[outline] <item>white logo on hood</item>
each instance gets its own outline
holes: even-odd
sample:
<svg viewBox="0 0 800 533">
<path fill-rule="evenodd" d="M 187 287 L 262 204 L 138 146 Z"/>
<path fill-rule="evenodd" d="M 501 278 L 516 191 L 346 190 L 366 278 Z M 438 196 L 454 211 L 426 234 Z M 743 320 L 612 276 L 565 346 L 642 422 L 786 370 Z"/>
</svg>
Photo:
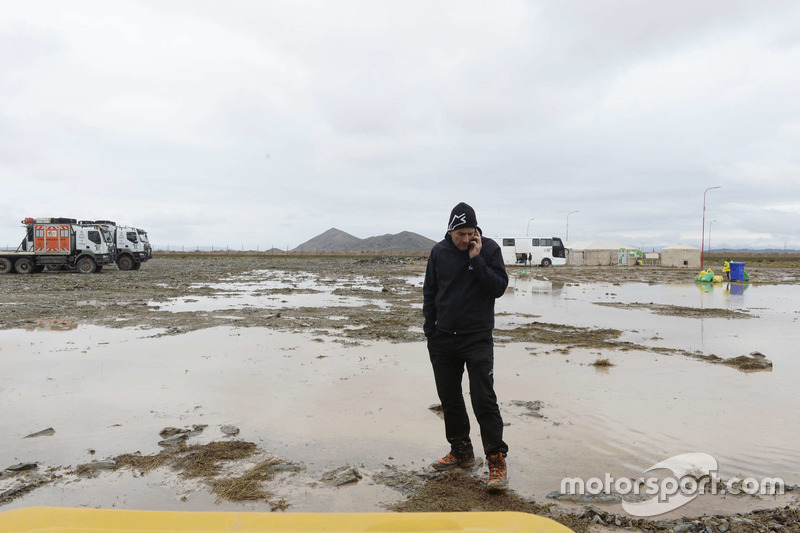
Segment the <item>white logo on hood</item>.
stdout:
<svg viewBox="0 0 800 533">
<path fill-rule="evenodd" d="M 448 231 L 451 231 L 457 227 L 466 224 L 466 212 L 459 215 L 454 215 L 452 220 L 448 228 Z"/>
</svg>

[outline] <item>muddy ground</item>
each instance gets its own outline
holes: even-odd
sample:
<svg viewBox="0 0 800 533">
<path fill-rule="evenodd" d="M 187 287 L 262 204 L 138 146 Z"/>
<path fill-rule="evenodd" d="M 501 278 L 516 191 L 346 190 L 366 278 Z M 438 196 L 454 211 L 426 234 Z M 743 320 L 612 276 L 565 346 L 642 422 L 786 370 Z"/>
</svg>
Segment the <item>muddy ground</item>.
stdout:
<svg viewBox="0 0 800 533">
<path fill-rule="evenodd" d="M 373 340 L 417 343 L 423 340 L 421 329 L 421 279 L 425 269 L 425 256 L 312 257 L 195 255 L 168 254 L 146 263 L 140 271 L 121 272 L 112 267 L 91 276 L 65 272 L 0 276 L 0 329 L 68 329 L 84 324 L 152 330 L 153 336 L 173 335 L 216 326 L 258 327 L 337 337 L 344 344 Z M 393 511 L 513 510 L 548 515 L 578 531 L 630 528 L 645 531 L 800 531 L 797 507 L 699 519 L 647 520 L 614 515 L 589 506 L 577 514 L 568 514 L 548 501 L 532 502 L 509 493 L 487 496 L 482 484 L 486 469 L 437 475 L 427 470 L 404 472 L 388 467 L 369 481 L 402 490 L 407 500 L 388 506 Z M 266 486 L 276 475 L 291 476 L 303 466 L 272 455 L 247 442 L 233 439 L 201 446 L 181 444 L 152 457 L 130 453 L 115 458 L 110 468 L 140 474 L 154 468 L 173 468 L 186 478 L 201 478 L 215 497 L 233 501 L 256 500 L 266 502 L 271 510 L 286 510 L 286 501 L 274 498 Z M 712 363 L 728 364 L 747 370 L 761 363 L 761 357 L 725 358 L 676 349 L 654 349 L 619 340 L 621 330 L 595 329 L 539 322 L 532 315 L 527 323 L 497 333 L 497 343 L 530 342 L 559 344 L 561 351 L 570 347 L 632 349 L 677 353 Z M 514 274 L 565 284 L 592 283 L 684 284 L 693 281 L 696 272 L 675 269 L 599 267 L 519 268 Z M 19 478 L 19 489 L 2 495 L 7 502 L 65 476 L 91 476 L 109 465 L 89 465 L 72 470 L 39 467 L 3 472 L 2 478 Z M 332 297 L 370 299 L 368 305 L 342 305 L 332 309 L 313 306 L 286 306 L 281 294 L 314 294 L 320 291 L 304 287 L 297 279 L 310 272 L 330 281 Z M 748 320 L 748 312 L 689 308 L 650 303 L 638 305 L 653 313 L 698 318 L 697 313 L 718 313 L 713 317 Z M 757 268 L 748 270 L 753 284 L 800 284 L 800 268 Z M 247 284 L 248 272 L 273 270 L 286 286 L 281 288 L 253 287 L 243 289 L 236 284 Z M 212 302 L 243 295 L 275 300 L 268 310 L 248 303 L 221 311 Z M 182 310 L 172 304 L 177 300 L 189 307 L 211 301 L 207 309 Z M 246 468 L 226 469 L 222 465 L 246 462 Z M 391 306 L 391 313 L 380 313 L 381 303 Z M 611 307 L 624 304 L 602 303 Z"/>
<path fill-rule="evenodd" d="M 174 334 L 215 326 L 264 327 L 304 331 L 320 330 L 354 339 L 421 341 L 423 332 L 408 329 L 420 325 L 421 281 L 427 263 L 424 256 L 373 256 L 361 257 L 243 256 L 166 254 L 146 263 L 140 271 L 121 272 L 112 266 L 100 273 L 82 276 L 74 272 L 47 272 L 25 276 L 14 274 L 0 276 L 0 329 L 69 328 L 73 324 L 91 324 L 114 328 L 129 327 L 148 328 Z M 683 284 L 692 282 L 696 272 L 681 269 L 600 267 L 510 268 L 514 275 L 569 285 L 583 283 L 612 283 Z M 217 285 L 223 280 L 247 282 L 245 274 L 262 270 L 284 272 L 288 288 L 256 289 L 247 294 L 257 297 L 275 296 L 275 311 L 246 306 L 224 311 L 174 311 L 162 305 L 179 298 L 191 304 L 194 298 L 227 298 L 240 288 Z M 317 307 L 282 307 L 279 294 L 315 293 L 319 290 L 303 288 L 292 276 L 298 273 L 315 273 L 333 284 L 338 280 L 352 280 L 350 285 L 334 289 L 332 294 L 381 300 L 393 307 L 390 317 L 380 314 L 376 305 L 336 307 L 336 313 L 345 317 L 334 320 L 329 319 L 330 310 Z M 747 318 L 746 312 L 659 305 L 639 304 L 657 313 L 677 316 Z M 750 271 L 752 284 L 800 284 L 800 268 L 760 268 Z M 372 279 L 372 290 L 363 289 L 358 279 Z M 403 277 L 419 277 L 418 285 L 409 284 Z M 604 343 L 609 339 L 603 333 L 598 342 Z M 608 306 L 622 306 L 617 303 L 602 303 Z M 352 327 L 342 332 L 343 323 Z M 539 332 L 546 337 L 547 326 Z"/>
<path fill-rule="evenodd" d="M 330 282 L 368 277 L 378 281 L 380 291 L 365 291 L 356 283 L 346 288 L 337 288 L 335 293 L 344 296 L 368 296 L 372 299 L 381 299 L 392 305 L 393 316 L 377 319 L 374 307 L 342 309 L 351 325 L 370 325 L 359 332 L 349 331 L 346 336 L 399 341 L 420 341 L 422 333 L 410 334 L 405 329 L 420 322 L 419 310 L 415 305 L 421 303 L 421 286 L 412 286 L 400 278 L 404 276 L 423 276 L 426 264 L 425 256 L 310 257 L 294 256 L 246 256 L 165 254 L 146 263 L 140 271 L 121 272 L 112 266 L 100 273 L 82 276 L 74 272 L 47 272 L 25 276 L 14 274 L 0 275 L 0 328 L 35 328 L 45 321 L 58 321 L 100 325 L 108 327 L 142 327 L 167 329 L 169 334 L 222 325 L 287 328 L 300 331 L 341 326 L 341 321 L 325 321 L 327 311 L 316 308 L 280 308 L 274 312 L 246 308 L 218 313 L 201 311 L 176 313 L 161 308 L 159 304 L 176 298 L 223 297 L 230 295 L 230 289 L 212 285 L 257 270 L 273 270 L 290 273 L 311 272 L 330 278 Z M 618 285 L 629 283 L 672 284 L 693 282 L 696 272 L 682 269 L 667 269 L 648 267 L 532 267 L 512 269 L 516 275 L 566 284 L 606 282 Z M 800 268 L 757 268 L 748 270 L 752 284 L 800 284 Z M 661 307 L 656 312 L 680 315 L 695 311 Z M 271 290 L 257 290 L 255 295 L 266 296 Z M 297 286 L 291 291 L 295 293 L 307 290 Z M 287 291 L 281 289 L 271 289 L 277 295 Z"/>
<path fill-rule="evenodd" d="M 511 490 L 503 492 L 487 492 L 485 466 L 480 459 L 474 468 L 440 473 L 427 468 L 417 471 L 402 471 L 387 464 L 382 471 L 372 473 L 366 482 L 357 467 L 346 465 L 326 473 L 317 481 L 311 482 L 309 486 L 321 485 L 344 487 L 362 482 L 384 485 L 405 493 L 405 500 L 384 506 L 387 510 L 395 512 L 466 512 L 505 511 L 529 513 L 550 518 L 567 526 L 577 533 L 615 531 L 752 533 L 759 532 L 791 532 L 800 530 L 800 508 L 793 506 L 726 515 L 671 519 L 643 519 L 607 511 L 592 505 L 586 505 L 578 512 L 568 512 L 547 500 L 540 502 L 523 498 Z M 260 449 L 256 444 L 242 440 L 220 440 L 201 445 L 182 442 L 153 455 L 146 455 L 136 452 L 70 467 L 41 468 L 37 465 L 15 465 L 19 471 L 2 471 L 0 479 L 13 478 L 17 483 L 16 489 L 0 492 L 0 505 L 22 497 L 39 488 L 58 482 L 74 483 L 112 471 L 119 471 L 135 477 L 144 476 L 156 469 L 170 469 L 181 481 L 198 480 L 219 502 L 223 500 L 234 502 L 261 502 L 272 512 L 289 510 L 291 505 L 267 488 L 277 477 L 286 478 L 303 471 L 303 466 Z"/>
<path fill-rule="evenodd" d="M 425 340 L 421 328 L 421 283 L 427 262 L 424 256 L 325 257 L 167 254 L 146 263 L 140 271 L 121 272 L 111 267 L 97 274 L 81 275 L 74 272 L 47 272 L 25 276 L 14 274 L 0 276 L 0 329 L 66 329 L 82 323 L 114 328 L 138 327 L 154 330 L 153 336 L 174 335 L 215 326 L 258 327 L 340 337 L 342 343 L 357 343 L 362 340 L 413 342 Z M 747 369 L 766 368 L 764 362 L 742 354 L 737 359 L 679 349 L 655 348 L 618 340 L 621 330 L 597 329 L 534 321 L 496 332 L 496 343 L 532 341 L 558 345 L 562 351 L 575 347 L 591 348 L 642 349 L 665 354 L 676 354 Z M 558 284 L 611 283 L 683 284 L 693 282 L 695 271 L 646 267 L 532 267 L 509 269 L 516 276 L 544 280 Z M 321 290 L 304 287 L 298 276 L 316 274 L 332 287 L 330 297 L 369 299 L 364 305 L 320 306 L 286 306 L 282 294 L 322 295 Z M 603 302 L 597 305 L 646 309 L 654 313 L 690 318 L 715 317 L 745 320 L 751 316 L 745 311 L 695 308 L 651 303 L 629 304 Z M 761 268 L 750 271 L 752 284 L 800 284 L 800 268 Z M 248 274 L 257 271 L 274 271 L 281 288 L 248 287 Z M 237 296 L 273 301 L 269 309 L 247 303 L 228 309 L 213 302 Z M 199 302 L 208 304 L 208 310 L 192 310 Z M 391 307 L 391 313 L 382 313 L 380 303 Z M 170 303 L 178 300 L 188 309 L 184 310 Z"/>
<path fill-rule="evenodd" d="M 112 267 L 98 274 L 82 275 L 72 272 L 47 272 L 27 276 L 13 275 L 0 276 L 0 303 L 4 312 L 0 316 L 0 328 L 70 327 L 72 323 L 93 324 L 108 327 L 138 327 L 163 330 L 162 334 L 176 334 L 199 329 L 224 325 L 286 329 L 295 331 L 336 330 L 345 324 L 370 327 L 346 332 L 346 337 L 406 341 L 420 340 L 421 336 L 408 333 L 407 327 L 419 323 L 419 311 L 411 305 L 420 301 L 422 289 L 416 290 L 396 276 L 424 274 L 424 258 L 385 257 L 362 259 L 272 259 L 268 257 L 167 256 L 147 262 L 139 271 L 121 272 Z M 374 306 L 337 308 L 337 313 L 347 318 L 333 321 L 327 318 L 331 310 L 313 307 L 283 308 L 280 304 L 280 293 L 319 292 L 297 287 L 290 278 L 298 272 L 313 272 L 335 281 L 367 276 L 378 280 L 385 291 L 369 291 L 369 297 L 385 300 L 393 305 L 393 316 L 379 316 Z M 231 289 L 210 286 L 257 270 L 272 270 L 285 272 L 290 289 L 265 289 L 255 291 L 254 297 L 276 295 L 276 311 L 253 308 L 227 309 L 223 312 L 205 311 L 174 312 L 161 308 L 161 304 L 177 298 L 225 298 L 231 295 Z M 356 285 L 348 289 L 336 289 L 336 294 L 343 296 L 362 296 L 365 290 Z"/>
</svg>

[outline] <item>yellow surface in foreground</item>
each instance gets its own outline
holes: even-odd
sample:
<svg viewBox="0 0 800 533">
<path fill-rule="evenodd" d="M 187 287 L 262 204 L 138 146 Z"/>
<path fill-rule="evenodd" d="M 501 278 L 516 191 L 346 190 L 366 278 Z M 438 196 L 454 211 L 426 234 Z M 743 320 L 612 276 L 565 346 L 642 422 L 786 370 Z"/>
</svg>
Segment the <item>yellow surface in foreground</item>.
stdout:
<svg viewBox="0 0 800 533">
<path fill-rule="evenodd" d="M 0 512 L 0 530 L 4 533 L 64 533 L 209 532 L 346 532 L 355 531 L 392 532 L 435 532 L 458 531 L 548 533 L 571 533 L 570 529 L 550 519 L 524 513 L 512 512 L 438 513 L 280 513 L 194 512 L 170 512 L 32 507 Z"/>
</svg>

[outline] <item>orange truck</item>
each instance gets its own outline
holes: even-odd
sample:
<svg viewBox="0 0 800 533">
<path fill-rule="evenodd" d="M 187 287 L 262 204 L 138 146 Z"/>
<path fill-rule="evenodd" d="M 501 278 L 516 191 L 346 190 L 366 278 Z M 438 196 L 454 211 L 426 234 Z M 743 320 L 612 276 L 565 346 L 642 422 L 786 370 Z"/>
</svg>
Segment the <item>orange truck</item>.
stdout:
<svg viewBox="0 0 800 533">
<path fill-rule="evenodd" d="M 13 251 L 0 251 L 0 274 L 15 272 L 21 274 L 27 274 L 41 272 L 47 267 L 54 268 L 70 268 L 82 273 L 100 272 L 105 265 L 114 261 L 116 256 L 116 247 L 100 225 L 79 223 L 75 219 L 61 218 L 26 218 L 21 222 L 26 228 L 25 237 L 17 249 Z"/>
</svg>

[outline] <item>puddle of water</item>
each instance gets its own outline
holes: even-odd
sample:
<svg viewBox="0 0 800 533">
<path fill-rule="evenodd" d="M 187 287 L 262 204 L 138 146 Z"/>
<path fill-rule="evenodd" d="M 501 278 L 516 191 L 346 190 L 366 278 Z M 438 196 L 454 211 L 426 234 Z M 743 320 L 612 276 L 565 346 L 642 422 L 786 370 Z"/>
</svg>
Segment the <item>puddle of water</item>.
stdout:
<svg viewBox="0 0 800 533">
<path fill-rule="evenodd" d="M 315 273 L 305 272 L 289 272 L 277 270 L 255 270 L 239 276 L 233 276 L 219 283 L 194 285 L 198 287 L 208 287 L 224 291 L 239 292 L 253 292 L 259 290 L 281 290 L 286 289 L 299 290 L 310 290 L 330 292 L 338 288 L 356 287 L 361 289 L 379 292 L 383 289 L 378 279 L 361 276 L 356 276 L 344 280 L 322 276 Z"/>
<path fill-rule="evenodd" d="M 81 326 L 68 331 L 1 331 L 0 340 L 3 368 L 0 378 L 0 446 L 4 465 L 35 460 L 50 465 L 70 465 L 130 452 L 157 453 L 158 432 L 165 426 L 210 425 L 193 443 L 221 439 L 220 424 L 240 426 L 240 438 L 256 442 L 266 450 L 307 466 L 307 470 L 280 488 L 268 488 L 290 502 L 292 511 L 381 511 L 381 504 L 402 498 L 399 493 L 365 482 L 341 490 L 310 486 L 325 471 L 350 463 L 369 473 L 389 464 L 417 471 L 446 451 L 442 421 L 427 408 L 438 401 L 424 343 L 397 344 L 373 342 L 347 347 L 335 339 L 254 328 L 216 328 L 174 336 L 147 338 L 153 331 L 105 329 Z M 798 315 L 794 307 L 800 287 L 752 286 L 741 295 L 699 291 L 695 286 L 567 286 L 515 279 L 510 292 L 497 302 L 497 310 L 517 315 L 498 317 L 498 325 L 526 320 L 636 330 L 625 335 L 644 343 L 656 334 L 663 340 L 649 343 L 688 349 L 693 346 L 729 357 L 759 349 L 776 363 L 772 372 L 746 373 L 684 357 L 636 351 L 622 352 L 574 349 L 568 355 L 549 353 L 555 346 L 519 342 L 496 347 L 495 381 L 505 421 L 513 490 L 542 502 L 564 477 L 636 477 L 658 461 L 686 452 L 707 452 L 719 460 L 721 476 L 781 477 L 788 483 L 800 483 L 800 461 L 797 457 L 800 366 L 791 351 Z M 251 509 L 238 504 L 210 505 L 213 498 L 201 490 L 190 493 L 188 503 L 179 501 L 184 489 L 156 474 L 136 481 L 128 471 L 89 482 L 43 488 L 4 507 L 32 505 L 93 505 L 158 509 Z M 596 300 L 747 309 L 757 318 L 737 320 L 659 316 L 645 310 L 594 306 Z M 698 512 L 730 512 L 752 504 L 720 499 L 702 503 Z M 543 400 L 542 419 L 527 416 L 510 402 Z M 616 365 L 601 373 L 589 364 L 602 354 Z M 53 436 L 26 440 L 21 437 L 48 427 L 56 429 Z M 477 427 L 473 422 L 473 439 L 479 444 Z"/>
<path fill-rule="evenodd" d="M 322 293 L 316 294 L 304 294 L 257 295 L 239 294 L 229 294 L 222 296 L 200 296 L 184 297 L 172 299 L 168 302 L 150 302 L 149 305 L 163 310 L 175 312 L 210 312 L 253 307 L 266 310 L 275 310 L 285 308 L 324 307 L 328 308 L 343 307 L 360 307 L 370 305 L 376 305 L 382 310 L 387 310 L 391 305 L 381 301 L 374 301 L 358 297 L 346 297 Z"/>
<path fill-rule="evenodd" d="M 156 454 L 160 428 L 205 423 L 210 426 L 197 442 L 222 438 L 217 426 L 229 422 L 243 429 L 240 437 L 308 467 L 309 472 L 284 490 L 298 510 L 335 511 L 368 508 L 348 506 L 356 491 L 329 491 L 319 500 L 300 481 L 343 464 L 361 465 L 368 470 L 392 463 L 416 470 L 440 454 L 444 446 L 442 422 L 426 408 L 437 401 L 423 344 L 374 344 L 346 349 L 336 342 L 315 342 L 303 336 L 262 330 L 217 328 L 174 337 L 141 338 L 142 332 L 123 332 L 81 327 L 77 332 L 43 333 L 1 332 L 4 359 L 13 372 L 2 380 L 4 413 L 15 413 L 0 422 L 0 444 L 7 462 L 40 461 L 50 465 L 68 465 L 137 450 Z M 505 416 L 515 491 L 539 498 L 558 487 L 563 476 L 635 475 L 658 460 L 693 449 L 715 454 L 725 474 L 792 475 L 797 482 L 798 462 L 794 453 L 798 431 L 792 408 L 764 410 L 764 405 L 785 404 L 793 379 L 778 373 L 749 375 L 679 357 L 658 358 L 634 352 L 611 355 L 616 366 L 601 374 L 588 365 L 596 355 L 584 350 L 565 356 L 533 356 L 520 344 L 497 348 L 496 380 Z M 141 494 L 142 485 L 129 480 L 119 483 L 113 474 L 115 504 L 141 508 L 187 508 L 174 494 L 171 503 L 152 504 L 152 493 Z M 71 492 L 53 488 L 10 505 L 76 504 Z M 520 415 L 510 401 L 544 400 L 543 420 Z M 78 492 L 79 500 L 98 497 L 93 506 L 110 501 L 88 487 Z M 22 440 L 28 433 L 52 426 L 56 435 Z M 64 340 L 80 346 L 85 353 L 57 351 Z M 361 494 L 362 504 L 379 511 L 379 502 Z"/>
<path fill-rule="evenodd" d="M 404 281 L 408 284 L 412 286 L 421 288 L 424 284 L 424 275 L 419 275 L 417 276 L 399 276 L 395 279 L 398 279 Z"/>
<path fill-rule="evenodd" d="M 35 327 L 26 328 L 29 331 L 65 331 L 77 328 L 77 323 L 69 320 L 53 319 L 48 320 L 38 320 Z"/>
<path fill-rule="evenodd" d="M 148 305 L 173 312 L 192 312 L 203 311 L 207 312 L 248 307 L 256 307 L 260 309 L 298 308 L 305 307 L 359 307 L 372 304 L 376 305 L 382 310 L 388 310 L 390 305 L 380 300 L 372 301 L 363 297 L 345 296 L 334 294 L 337 289 L 357 289 L 380 294 L 383 287 L 377 279 L 360 276 L 345 280 L 322 277 L 312 273 L 292 273 L 276 270 L 258 270 L 239 276 L 235 276 L 219 283 L 192 285 L 196 288 L 210 288 L 221 292 L 212 296 L 193 296 L 176 298 L 163 302 L 149 302 Z"/>
<path fill-rule="evenodd" d="M 509 285 L 512 289 L 497 302 L 497 312 L 540 315 L 535 321 L 595 328 L 609 328 L 625 330 L 621 340 L 651 346 L 696 350 L 728 358 L 759 351 L 775 362 L 795 366 L 800 365 L 800 359 L 794 357 L 795 333 L 800 321 L 796 302 L 800 300 L 800 286 L 752 285 L 723 284 L 709 292 L 703 292 L 697 284 L 671 285 L 628 284 L 617 286 L 609 284 L 572 285 L 512 277 Z M 712 308 L 746 311 L 754 318 L 737 319 L 715 318 L 691 318 L 658 314 L 646 310 L 599 306 L 595 302 L 640 303 L 708 309 Z M 498 327 L 505 328 L 521 321 L 518 317 L 498 317 Z M 745 286 L 743 294 L 732 294 L 731 289 Z"/>
</svg>

